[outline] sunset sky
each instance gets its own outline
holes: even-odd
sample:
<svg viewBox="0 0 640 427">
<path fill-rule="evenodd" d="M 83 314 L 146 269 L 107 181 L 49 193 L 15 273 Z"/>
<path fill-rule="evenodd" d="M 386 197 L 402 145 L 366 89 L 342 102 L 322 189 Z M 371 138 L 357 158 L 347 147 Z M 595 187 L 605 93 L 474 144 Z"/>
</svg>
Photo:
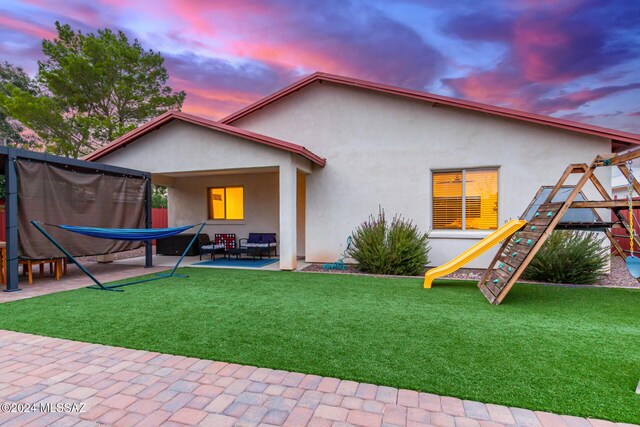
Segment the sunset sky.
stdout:
<svg viewBox="0 0 640 427">
<path fill-rule="evenodd" d="M 188 92 L 183 111 L 218 119 L 314 71 L 322 71 L 451 96 L 640 133 L 640 0 L 445 0 L 403 1 L 377 0 L 256 0 L 252 1 L 176 0 L 1 0 L 0 5 L 0 58 L 21 66 L 34 76 L 41 53 L 41 39 L 54 37 L 56 20 L 88 33 L 104 27 L 124 31 L 131 39 L 138 38 L 145 48 L 162 52 L 173 88 Z"/>
</svg>

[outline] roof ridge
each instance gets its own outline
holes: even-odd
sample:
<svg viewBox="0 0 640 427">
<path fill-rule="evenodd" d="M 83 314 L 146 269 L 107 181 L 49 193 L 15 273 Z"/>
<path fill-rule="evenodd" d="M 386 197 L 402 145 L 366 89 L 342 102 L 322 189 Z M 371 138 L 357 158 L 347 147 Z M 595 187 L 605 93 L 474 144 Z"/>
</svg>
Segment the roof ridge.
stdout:
<svg viewBox="0 0 640 427">
<path fill-rule="evenodd" d="M 326 163 L 326 159 L 313 153 L 303 146 L 276 138 L 257 133 L 188 113 L 176 110 L 170 110 L 129 132 L 121 136 L 110 143 L 98 149 L 84 158 L 84 160 L 91 161 L 97 160 L 123 147 L 141 137 L 176 119 L 186 122 L 206 127 L 215 130 L 294 153 L 306 158 L 319 166 L 324 167 Z"/>
</svg>

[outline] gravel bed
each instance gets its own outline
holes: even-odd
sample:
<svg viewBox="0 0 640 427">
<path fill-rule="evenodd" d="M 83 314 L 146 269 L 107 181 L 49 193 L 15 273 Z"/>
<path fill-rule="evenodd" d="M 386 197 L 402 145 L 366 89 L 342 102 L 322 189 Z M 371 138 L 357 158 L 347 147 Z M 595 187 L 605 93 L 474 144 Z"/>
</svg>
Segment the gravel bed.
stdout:
<svg viewBox="0 0 640 427">
<path fill-rule="evenodd" d="M 599 281 L 592 285 L 579 285 L 563 284 L 574 286 L 594 286 L 611 287 L 640 288 L 640 283 L 628 273 L 624 260 L 616 256 L 612 256 L 611 263 L 611 272 L 607 275 L 603 275 Z M 451 279 L 480 280 L 485 271 L 484 269 L 466 269 L 464 268 L 442 278 Z M 312 264 L 301 270 L 305 272 L 311 272 L 341 274 L 367 274 L 360 271 L 353 265 L 347 265 L 347 270 L 324 270 L 321 264 Z M 372 275 L 383 277 L 403 277 L 401 276 L 388 276 Z M 541 283 L 521 280 L 524 283 Z M 551 285 L 563 285 L 555 283 Z M 552 283 L 542 283 L 546 285 Z"/>
</svg>

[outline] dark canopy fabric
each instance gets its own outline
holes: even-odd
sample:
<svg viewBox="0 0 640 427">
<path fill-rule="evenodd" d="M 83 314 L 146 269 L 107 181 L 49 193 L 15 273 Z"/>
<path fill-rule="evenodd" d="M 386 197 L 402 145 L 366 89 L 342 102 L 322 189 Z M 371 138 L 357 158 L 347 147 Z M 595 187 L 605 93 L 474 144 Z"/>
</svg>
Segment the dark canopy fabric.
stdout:
<svg viewBox="0 0 640 427">
<path fill-rule="evenodd" d="M 60 251 L 30 224 L 31 220 L 52 224 L 70 224 L 93 227 L 138 229 L 145 227 L 145 191 L 146 181 L 140 178 L 118 177 L 109 175 L 73 172 L 44 163 L 43 162 L 16 161 L 18 182 L 18 216 L 19 254 L 21 258 L 32 259 L 46 259 L 63 256 Z M 74 234 L 52 226 L 49 233 L 66 248 L 73 256 L 95 255 L 121 251 L 140 247 L 142 242 L 100 239 Z"/>
</svg>

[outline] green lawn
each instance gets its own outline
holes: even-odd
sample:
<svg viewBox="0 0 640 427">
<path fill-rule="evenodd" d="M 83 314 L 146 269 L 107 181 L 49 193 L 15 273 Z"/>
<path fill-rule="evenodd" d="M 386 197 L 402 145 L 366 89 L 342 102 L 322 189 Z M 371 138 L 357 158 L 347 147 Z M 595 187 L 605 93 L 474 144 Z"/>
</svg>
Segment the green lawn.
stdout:
<svg viewBox="0 0 640 427">
<path fill-rule="evenodd" d="M 492 403 L 640 424 L 640 396 L 633 392 L 640 377 L 640 290 L 630 290 L 517 285 L 500 306 L 490 306 L 472 282 L 438 282 L 432 290 L 422 290 L 420 279 L 390 279 L 359 276 L 185 268 L 189 279 L 168 279 L 127 287 L 123 294 L 84 289 L 0 304 L 0 328 L 50 336 L 322 375 L 424 391 Z"/>
</svg>

